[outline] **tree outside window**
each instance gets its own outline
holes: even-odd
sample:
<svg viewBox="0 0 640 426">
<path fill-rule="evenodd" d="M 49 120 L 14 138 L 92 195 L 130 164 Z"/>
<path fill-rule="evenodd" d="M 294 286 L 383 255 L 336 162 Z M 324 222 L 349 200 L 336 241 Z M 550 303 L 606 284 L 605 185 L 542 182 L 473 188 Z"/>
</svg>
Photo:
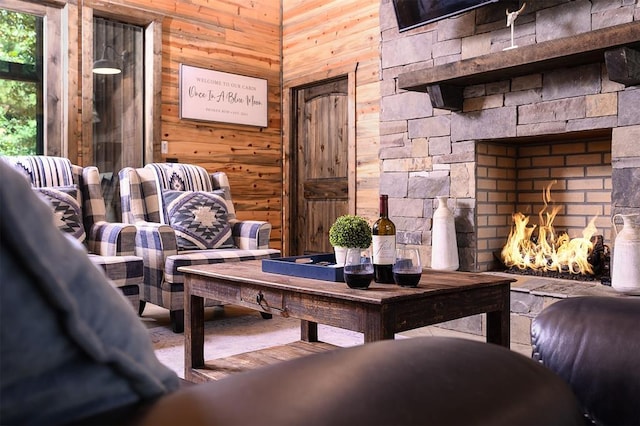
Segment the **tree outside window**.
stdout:
<svg viewBox="0 0 640 426">
<path fill-rule="evenodd" d="M 26 155 L 43 153 L 43 109 L 42 94 L 43 90 L 42 47 L 43 19 L 37 16 L 0 9 L 0 155 Z"/>
</svg>

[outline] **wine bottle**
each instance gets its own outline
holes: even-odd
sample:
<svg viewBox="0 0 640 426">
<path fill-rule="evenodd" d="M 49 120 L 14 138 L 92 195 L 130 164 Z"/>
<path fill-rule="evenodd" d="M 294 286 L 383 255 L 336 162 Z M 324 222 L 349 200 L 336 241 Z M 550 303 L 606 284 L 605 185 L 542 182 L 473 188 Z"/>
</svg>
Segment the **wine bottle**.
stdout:
<svg viewBox="0 0 640 426">
<path fill-rule="evenodd" d="M 372 231 L 373 256 L 374 272 L 374 280 L 379 283 L 394 283 L 392 269 L 393 264 L 395 260 L 396 236 L 396 231 L 394 223 L 388 217 L 388 195 L 380 195 L 380 218 L 373 224 Z"/>
</svg>

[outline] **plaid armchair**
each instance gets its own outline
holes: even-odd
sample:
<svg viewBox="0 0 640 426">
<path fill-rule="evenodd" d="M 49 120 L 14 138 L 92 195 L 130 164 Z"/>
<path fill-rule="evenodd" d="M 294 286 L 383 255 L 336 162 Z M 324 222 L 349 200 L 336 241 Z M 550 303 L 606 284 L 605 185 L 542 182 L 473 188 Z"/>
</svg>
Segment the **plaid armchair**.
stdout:
<svg viewBox="0 0 640 426">
<path fill-rule="evenodd" d="M 136 309 L 139 305 L 139 297 L 143 279 L 143 259 L 135 255 L 135 243 L 136 227 L 128 224 L 107 222 L 99 172 L 95 166 L 81 167 L 73 164 L 66 158 L 47 156 L 8 156 L 3 158 L 16 169 L 24 174 L 29 180 L 34 191 L 51 204 L 54 211 L 54 220 L 62 231 L 84 245 L 93 264 L 99 267 L 105 274 L 122 292 Z"/>
<path fill-rule="evenodd" d="M 122 214 L 122 220 L 126 223 L 135 224 L 138 230 L 136 241 L 136 254 L 144 259 L 145 274 L 139 314 L 142 315 L 146 301 L 169 309 L 173 332 L 182 332 L 184 325 L 184 274 L 177 270 L 181 266 L 220 263 L 279 257 L 281 251 L 269 248 L 271 225 L 263 221 L 237 220 L 231 196 L 227 175 L 222 172 L 209 174 L 204 168 L 195 165 L 171 163 L 151 163 L 142 168 L 124 168 L 119 172 Z M 221 305 L 218 301 L 207 300 L 206 306 Z"/>
</svg>

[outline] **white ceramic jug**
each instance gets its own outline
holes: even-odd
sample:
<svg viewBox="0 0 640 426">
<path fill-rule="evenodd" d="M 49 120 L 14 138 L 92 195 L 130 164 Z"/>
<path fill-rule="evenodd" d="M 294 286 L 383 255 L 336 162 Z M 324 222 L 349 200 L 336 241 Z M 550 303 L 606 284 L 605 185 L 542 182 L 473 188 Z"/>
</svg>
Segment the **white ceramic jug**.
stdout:
<svg viewBox="0 0 640 426">
<path fill-rule="evenodd" d="M 637 221 L 640 216 L 640 214 L 616 214 L 613 218 L 613 225 L 617 235 L 614 242 L 611 275 L 611 282 L 614 289 L 621 292 L 640 295 L 640 225 Z M 623 222 L 622 230 L 619 231 L 615 221 L 617 217 L 622 218 Z"/>
<path fill-rule="evenodd" d="M 457 270 L 459 267 L 459 260 L 455 226 L 453 213 L 449 209 L 447 203 L 447 197 L 443 196 L 438 196 L 438 207 L 433 215 L 432 236 L 432 251 L 431 268 L 438 270 Z"/>
</svg>

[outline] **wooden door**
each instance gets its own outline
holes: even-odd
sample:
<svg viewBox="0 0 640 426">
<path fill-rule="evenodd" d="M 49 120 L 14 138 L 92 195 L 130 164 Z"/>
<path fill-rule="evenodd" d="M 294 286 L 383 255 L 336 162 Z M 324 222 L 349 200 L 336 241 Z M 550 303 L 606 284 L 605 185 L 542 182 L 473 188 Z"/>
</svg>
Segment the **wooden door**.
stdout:
<svg viewBox="0 0 640 426">
<path fill-rule="evenodd" d="M 292 254 L 324 253 L 333 251 L 328 239 L 329 228 L 338 216 L 348 213 L 349 206 L 348 175 L 348 82 L 347 77 L 295 90 L 294 96 L 295 103 L 295 127 L 292 138 L 294 158 L 292 187 Z"/>
</svg>

